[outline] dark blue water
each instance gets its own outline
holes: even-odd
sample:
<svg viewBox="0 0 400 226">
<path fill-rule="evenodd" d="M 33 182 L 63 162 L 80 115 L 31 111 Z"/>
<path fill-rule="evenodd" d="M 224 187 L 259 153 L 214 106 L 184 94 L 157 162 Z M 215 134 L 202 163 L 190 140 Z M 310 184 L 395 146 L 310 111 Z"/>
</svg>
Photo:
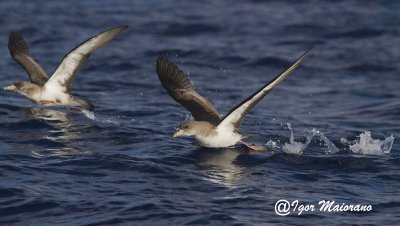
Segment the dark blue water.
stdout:
<svg viewBox="0 0 400 226">
<path fill-rule="evenodd" d="M 295 224 L 308 225 L 344 223 L 394 225 L 400 221 L 400 146 L 398 141 L 400 136 L 400 4 L 396 1 L 164 1 L 50 1 L 12 1 L 0 1 L 0 67 L 2 87 L 19 80 L 28 80 L 26 72 L 10 58 L 7 46 L 9 33 L 19 30 L 29 44 L 32 55 L 50 75 L 66 53 L 86 39 L 110 28 L 122 25 L 131 26 L 107 45 L 92 55 L 74 82 L 72 94 L 92 99 L 97 108 L 92 119 L 83 114 L 69 113 L 63 108 L 41 108 L 14 92 L 0 91 L 0 225 L 58 225 L 217 224 Z M 253 153 L 241 146 L 231 149 L 198 149 L 191 145 L 192 138 L 172 138 L 179 124 L 190 117 L 187 111 L 173 101 L 163 89 L 155 72 L 155 59 L 160 55 L 167 57 L 189 75 L 197 91 L 213 102 L 221 114 L 226 114 L 234 106 L 274 77 L 311 46 L 316 46 L 291 76 L 272 91 L 247 117 L 240 129 L 242 134 L 256 135 L 248 142 L 268 147 L 266 152 Z M 280 216 L 275 213 L 275 203 L 281 199 L 317 206 L 320 200 L 330 200 L 338 203 L 372 205 L 372 212 L 322 212 L 318 210 Z M 358 136 L 371 131 L 370 144 L 362 146 Z M 379 148 L 391 134 L 394 138 L 393 147 Z M 365 148 L 356 150 L 342 138 Z M 291 132 L 287 123 L 293 128 L 294 141 L 290 142 Z M 287 153 L 299 148 L 304 149 L 296 153 Z M 311 137 L 309 145 L 303 144 Z"/>
</svg>

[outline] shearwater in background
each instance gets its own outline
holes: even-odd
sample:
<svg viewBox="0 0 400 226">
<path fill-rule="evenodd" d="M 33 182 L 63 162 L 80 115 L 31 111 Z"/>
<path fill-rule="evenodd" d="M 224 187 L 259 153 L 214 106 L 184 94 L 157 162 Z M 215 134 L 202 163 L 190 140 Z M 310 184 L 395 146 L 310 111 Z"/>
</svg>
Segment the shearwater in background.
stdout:
<svg viewBox="0 0 400 226">
<path fill-rule="evenodd" d="M 69 108 L 71 106 L 83 108 L 93 112 L 95 107 L 89 99 L 85 98 L 79 98 L 71 95 L 72 84 L 75 78 L 91 54 L 103 46 L 111 40 L 128 26 L 121 26 L 104 32 L 89 39 L 78 46 L 67 54 L 50 78 L 43 69 L 30 55 L 28 45 L 25 41 L 20 33 L 12 32 L 9 38 L 8 48 L 13 59 L 25 69 L 29 76 L 31 82 L 20 81 L 4 88 L 4 90 L 14 90 L 27 98 L 37 104 L 45 106 L 65 106 L 68 111 L 76 111 Z"/>
</svg>

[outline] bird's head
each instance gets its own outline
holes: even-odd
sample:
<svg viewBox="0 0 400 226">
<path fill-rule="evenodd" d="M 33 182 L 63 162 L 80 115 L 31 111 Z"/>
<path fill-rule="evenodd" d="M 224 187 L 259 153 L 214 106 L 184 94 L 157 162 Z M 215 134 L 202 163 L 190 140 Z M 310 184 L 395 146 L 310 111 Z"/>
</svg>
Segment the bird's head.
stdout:
<svg viewBox="0 0 400 226">
<path fill-rule="evenodd" d="M 173 135 L 174 137 L 174 138 L 182 135 L 187 136 L 194 136 L 196 133 L 197 132 L 195 124 L 197 123 L 194 121 L 185 121 L 187 122 L 183 122 L 180 126 L 180 130 Z"/>
<path fill-rule="evenodd" d="M 204 134 L 211 130 L 214 126 L 213 127 L 210 123 L 203 121 L 195 121 L 191 120 L 189 121 L 183 122 L 180 126 L 180 130 L 174 134 L 174 137 L 177 137 L 182 135 L 187 136 L 194 136 Z"/>
<path fill-rule="evenodd" d="M 4 87 L 4 90 L 8 90 L 13 91 L 13 90 L 25 96 L 28 96 L 34 89 L 34 87 L 35 85 L 31 83 L 23 81 L 18 81 L 20 82 L 14 82 L 12 85 Z"/>
</svg>

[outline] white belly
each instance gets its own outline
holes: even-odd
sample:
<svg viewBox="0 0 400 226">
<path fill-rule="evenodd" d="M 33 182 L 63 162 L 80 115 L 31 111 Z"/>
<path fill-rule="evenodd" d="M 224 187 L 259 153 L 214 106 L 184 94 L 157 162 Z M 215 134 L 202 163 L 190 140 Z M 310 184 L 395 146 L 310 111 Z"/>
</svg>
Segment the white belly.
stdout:
<svg viewBox="0 0 400 226">
<path fill-rule="evenodd" d="M 230 132 L 226 133 L 221 132 L 217 132 L 216 136 L 204 136 L 198 135 L 200 136 L 195 136 L 196 140 L 203 146 L 207 147 L 216 148 L 227 147 L 235 145 L 240 139 L 241 141 L 241 135 L 237 133 Z"/>
<path fill-rule="evenodd" d="M 64 104 L 65 105 L 67 105 L 70 97 L 70 95 L 66 93 L 62 92 L 58 90 L 49 89 L 45 89 L 41 94 L 41 95 L 40 99 L 44 101 L 52 101 Z M 54 106 L 57 104 L 48 104 L 45 106 Z"/>
<path fill-rule="evenodd" d="M 40 104 L 41 97 L 42 93 L 41 92 L 37 92 L 39 93 L 36 93 L 30 96 L 27 96 L 23 94 L 24 96 L 34 103 L 39 104 Z"/>
</svg>

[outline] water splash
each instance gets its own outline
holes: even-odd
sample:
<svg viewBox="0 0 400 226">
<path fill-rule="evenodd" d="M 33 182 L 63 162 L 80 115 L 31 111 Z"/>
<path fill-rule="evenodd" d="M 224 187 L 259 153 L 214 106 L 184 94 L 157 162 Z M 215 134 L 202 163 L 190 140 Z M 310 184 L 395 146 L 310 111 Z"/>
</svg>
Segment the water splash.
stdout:
<svg viewBox="0 0 400 226">
<path fill-rule="evenodd" d="M 192 114 L 190 113 L 185 113 L 185 117 L 184 121 L 187 121 L 192 119 Z"/>
<path fill-rule="evenodd" d="M 384 140 L 374 139 L 371 136 L 371 132 L 369 131 L 365 131 L 365 132 L 360 134 L 359 137 L 361 139 L 353 141 L 349 141 L 345 138 L 341 138 L 341 142 L 345 145 L 349 145 L 349 148 L 353 153 L 371 155 L 378 155 L 389 154 L 392 147 L 393 146 L 394 138 L 393 134 L 390 136 L 385 138 Z"/>
<path fill-rule="evenodd" d="M 84 109 L 82 109 L 82 113 L 88 118 L 94 121 L 101 123 L 108 123 L 116 125 L 120 125 L 120 122 L 116 121 L 113 116 L 106 118 L 100 117 L 96 117 L 94 114 L 94 112 L 91 112 Z M 118 118 L 120 117 L 118 116 L 117 116 Z"/>
<path fill-rule="evenodd" d="M 308 146 L 312 140 L 312 138 L 316 136 L 319 137 L 320 141 L 324 142 L 326 148 L 324 149 L 326 154 L 332 154 L 336 153 L 340 151 L 323 133 L 314 128 L 308 132 L 311 134 L 306 137 L 306 141 L 304 143 L 297 141 L 295 141 L 294 135 L 291 123 L 286 123 L 287 128 L 289 129 L 291 134 L 290 136 L 289 143 L 285 143 L 281 148 L 284 152 L 288 153 L 301 155 Z M 268 148 L 273 149 L 279 148 L 278 142 L 270 140 L 265 144 Z"/>
<path fill-rule="evenodd" d="M 277 142 L 275 141 L 270 140 L 265 144 L 267 148 L 271 149 L 275 149 L 275 148 L 279 147 Z"/>
<path fill-rule="evenodd" d="M 84 109 L 81 110 L 84 115 L 88 118 L 92 120 L 95 120 L 96 118 L 94 114 L 94 112 L 88 111 Z"/>
<path fill-rule="evenodd" d="M 336 147 L 324 134 L 314 128 L 313 127 L 312 134 L 313 132 L 313 136 L 319 136 L 320 140 L 322 140 L 326 146 L 325 151 L 326 154 L 334 154 L 340 151 L 339 148 Z"/>
<path fill-rule="evenodd" d="M 301 155 L 303 152 L 308 146 L 311 141 L 311 140 L 314 135 L 308 136 L 306 141 L 305 143 L 297 142 L 294 140 L 294 136 L 292 128 L 291 123 L 286 123 L 287 126 L 291 133 L 290 139 L 290 143 L 285 143 L 281 150 L 286 151 L 284 152 L 289 153 Z"/>
</svg>

